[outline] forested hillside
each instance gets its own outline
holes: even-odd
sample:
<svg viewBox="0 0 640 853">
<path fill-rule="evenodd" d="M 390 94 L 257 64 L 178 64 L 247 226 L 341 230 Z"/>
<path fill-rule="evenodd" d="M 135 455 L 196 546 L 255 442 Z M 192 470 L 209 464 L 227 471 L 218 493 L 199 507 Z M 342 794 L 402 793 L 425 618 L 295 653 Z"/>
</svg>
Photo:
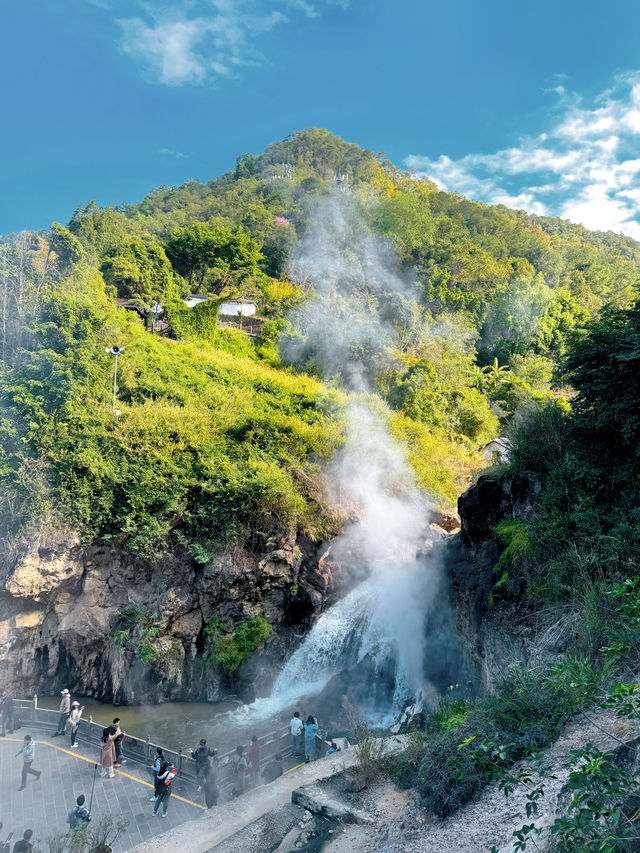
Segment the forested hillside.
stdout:
<svg viewBox="0 0 640 853">
<path fill-rule="evenodd" d="M 640 246 L 630 239 L 470 201 L 393 167 L 386 159 L 315 128 L 269 146 L 261 156 L 239 156 L 235 170 L 207 183 L 158 188 L 137 205 L 101 209 L 94 203 L 79 207 L 67 225 L 54 224 L 50 232 L 24 232 L 0 242 L 1 533 L 23 533 L 47 519 L 67 521 L 88 540 L 117 540 L 146 556 L 157 557 L 168 547 L 186 547 L 197 561 L 206 562 L 214 551 L 241 541 L 259 551 L 279 535 L 298 530 L 316 539 L 332 535 L 342 522 L 323 494 L 321 467 L 343 440 L 343 410 L 353 393 L 344 382 L 349 359 L 363 367 L 368 382 L 359 392 L 378 397 L 377 406 L 409 453 L 420 484 L 442 505 L 451 505 L 482 460 L 476 449 L 507 427 L 524 407 L 569 393 L 576 373 L 556 373 L 572 339 L 607 306 L 626 309 L 639 297 Z M 324 370 L 306 311 L 314 290 L 295 270 L 295 251 L 314 223 L 319 198 L 349 199 L 350 217 L 340 250 L 355 272 L 348 297 L 337 294 L 329 309 L 333 315 L 385 332 L 364 336 L 338 369 Z M 231 297 L 252 301 L 258 308 L 260 335 L 248 338 L 241 329 L 218 329 L 218 305 Z M 391 289 L 363 264 L 354 248 L 364 237 L 373 241 L 400 285 Z M 117 416 L 112 410 L 113 359 L 104 350 L 113 343 L 126 347 L 119 361 Z M 181 300 L 190 293 L 211 297 L 192 309 Z"/>
</svg>

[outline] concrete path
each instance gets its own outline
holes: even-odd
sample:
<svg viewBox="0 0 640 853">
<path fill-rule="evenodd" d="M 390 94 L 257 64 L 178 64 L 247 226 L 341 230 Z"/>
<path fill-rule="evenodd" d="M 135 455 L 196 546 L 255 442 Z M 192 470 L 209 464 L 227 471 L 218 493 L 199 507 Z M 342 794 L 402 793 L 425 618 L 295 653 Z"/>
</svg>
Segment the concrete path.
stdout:
<svg viewBox="0 0 640 853">
<path fill-rule="evenodd" d="M 84 792 L 88 807 L 97 756 L 94 750 L 82 746 L 71 751 L 67 737 L 51 738 L 25 728 L 0 740 L 0 820 L 3 824 L 1 841 L 12 831 L 16 840 L 21 837 L 25 829 L 32 829 L 42 852 L 48 849 L 44 839 L 51 834 L 69 830 L 66 819 L 78 795 Z M 192 800 L 192 786 L 181 788 L 179 778 L 174 783 L 166 818 L 152 815 L 153 804 L 149 800 L 154 790 L 143 765 L 127 763 L 110 779 L 101 779 L 99 766 L 96 775 L 92 813 L 94 822 L 105 814 L 126 818 L 130 824 L 113 846 L 116 853 L 129 850 L 137 844 L 154 838 L 169 828 L 176 827 L 205 811 L 202 805 Z M 20 791 L 22 760 L 15 757 L 23 742 L 22 734 L 31 733 L 36 743 L 33 768 L 42 771 L 41 780 L 28 776 L 26 790 Z M 157 842 L 151 841 L 151 849 L 158 851 Z"/>
<path fill-rule="evenodd" d="M 132 849 L 131 853 L 156 853 L 161 848 L 184 851 L 190 853 L 210 853 L 216 846 L 273 809 L 290 802 L 293 791 L 302 786 L 334 775 L 355 765 L 357 761 L 354 748 L 346 750 L 291 769 L 278 779 L 267 785 L 260 786 L 232 801 L 208 810 L 198 818 L 164 833 L 160 836 L 148 841 L 144 841 Z M 397 736 L 386 740 L 384 753 L 388 754 L 399 751 L 406 746 L 406 736 Z"/>
</svg>

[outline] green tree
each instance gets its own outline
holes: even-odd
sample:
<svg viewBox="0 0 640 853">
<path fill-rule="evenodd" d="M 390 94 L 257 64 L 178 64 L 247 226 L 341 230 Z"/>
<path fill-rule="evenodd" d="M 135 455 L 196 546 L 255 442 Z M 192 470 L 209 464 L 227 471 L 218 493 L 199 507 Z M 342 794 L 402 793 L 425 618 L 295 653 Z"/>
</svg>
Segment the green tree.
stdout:
<svg viewBox="0 0 640 853">
<path fill-rule="evenodd" d="M 154 305 L 164 301 L 174 285 L 174 277 L 171 265 L 160 243 L 154 239 L 144 240 L 134 237 L 129 243 L 117 249 L 111 250 L 101 267 L 106 281 L 115 286 L 120 297 L 130 297 L 148 313 Z"/>
<path fill-rule="evenodd" d="M 214 293 L 220 293 L 226 286 L 237 283 L 258 272 L 258 264 L 263 258 L 257 243 L 241 228 L 234 232 L 231 228 L 224 226 L 212 227 L 203 223 L 197 223 L 184 227 L 173 233 L 165 243 L 166 252 L 175 270 L 186 279 L 191 289 L 205 289 Z"/>
<path fill-rule="evenodd" d="M 76 236 L 68 229 L 56 222 L 52 227 L 50 250 L 55 253 L 57 260 L 57 264 L 59 271 L 62 275 L 68 275 L 72 269 L 74 265 L 83 259 L 85 254 L 82 245 Z"/>
</svg>

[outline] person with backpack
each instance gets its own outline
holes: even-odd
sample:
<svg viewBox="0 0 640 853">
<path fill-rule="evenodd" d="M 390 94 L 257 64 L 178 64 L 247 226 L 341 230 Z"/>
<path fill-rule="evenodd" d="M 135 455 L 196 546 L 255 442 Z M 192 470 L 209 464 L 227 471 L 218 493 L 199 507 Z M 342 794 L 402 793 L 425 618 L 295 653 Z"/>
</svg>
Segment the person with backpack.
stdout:
<svg viewBox="0 0 640 853">
<path fill-rule="evenodd" d="M 165 768 L 162 766 L 167 764 L 164 758 L 162 747 L 157 747 L 152 767 L 154 790 L 154 794 L 150 799 L 151 802 L 155 801 L 158 793 L 158 775 Z"/>
<path fill-rule="evenodd" d="M 166 769 L 158 775 L 158 783 L 159 789 L 153 810 L 154 817 L 162 804 L 162 812 L 161 816 L 163 819 L 166 815 L 171 794 L 171 787 L 173 780 L 177 774 L 176 768 L 172 765 L 167 765 Z"/>
<path fill-rule="evenodd" d="M 16 755 L 16 757 L 21 755 L 23 761 L 21 786 L 17 789 L 22 792 L 26 787 L 26 780 L 28 774 L 34 775 L 38 781 L 41 775 L 41 771 L 33 770 L 32 765 L 35 754 L 35 744 L 31 736 L 27 734 L 24 738 L 23 746 Z"/>
<path fill-rule="evenodd" d="M 85 800 L 85 796 L 81 794 L 76 798 L 76 805 L 68 812 L 67 821 L 72 831 L 81 826 L 90 822 L 91 818 L 89 812 L 84 806 Z"/>
</svg>

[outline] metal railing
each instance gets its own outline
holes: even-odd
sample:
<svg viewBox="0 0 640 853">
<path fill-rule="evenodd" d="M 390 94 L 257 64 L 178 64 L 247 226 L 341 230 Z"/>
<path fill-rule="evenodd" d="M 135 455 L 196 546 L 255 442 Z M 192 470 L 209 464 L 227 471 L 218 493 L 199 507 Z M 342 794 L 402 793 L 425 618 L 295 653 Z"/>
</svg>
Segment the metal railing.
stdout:
<svg viewBox="0 0 640 853">
<path fill-rule="evenodd" d="M 180 784 L 176 786 L 179 790 L 185 786 L 187 793 L 192 792 L 199 783 L 196 772 L 196 761 L 180 749 L 176 751 L 155 743 L 148 738 L 142 739 L 125 734 L 122 744 L 123 755 L 127 760 L 144 766 L 152 777 L 151 769 L 157 747 L 162 748 L 165 759 L 176 767 Z M 60 715 L 58 711 L 38 708 L 37 696 L 32 699 L 13 699 L 14 724 L 20 724 L 21 729 L 27 726 L 37 729 L 56 730 Z M 278 754 L 287 759 L 292 757 L 292 740 L 288 727 L 283 727 L 258 737 L 261 767 Z M 233 763 L 234 749 L 212 758 L 212 764 L 222 800 L 229 798 L 236 782 Z M 99 763 L 99 751 L 104 726 L 94 722 L 90 715 L 88 719 L 81 719 L 75 739 L 82 745 L 96 746 L 96 763 Z M 323 756 L 327 743 L 322 737 L 316 736 L 316 752 Z"/>
</svg>

